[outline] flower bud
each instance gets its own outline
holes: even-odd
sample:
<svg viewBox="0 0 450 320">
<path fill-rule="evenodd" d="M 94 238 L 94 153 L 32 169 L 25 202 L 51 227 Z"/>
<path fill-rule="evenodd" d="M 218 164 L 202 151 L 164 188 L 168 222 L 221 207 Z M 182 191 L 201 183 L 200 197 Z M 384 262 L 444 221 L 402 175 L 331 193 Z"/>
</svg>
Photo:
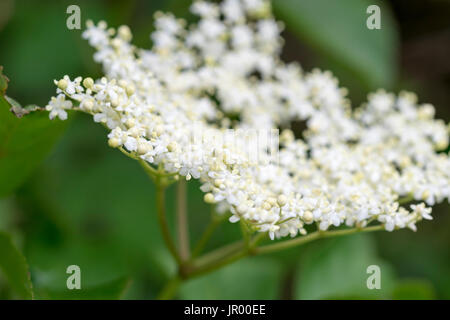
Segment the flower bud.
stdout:
<svg viewBox="0 0 450 320">
<path fill-rule="evenodd" d="M 278 196 L 277 201 L 277 202 L 280 207 L 284 206 L 287 202 L 288 199 L 287 198 L 285 195 L 282 194 Z"/>
<path fill-rule="evenodd" d="M 213 204 L 215 201 L 214 197 L 212 193 L 208 193 L 204 195 L 204 200 L 206 203 Z"/>
<path fill-rule="evenodd" d="M 132 38 L 132 34 L 128 26 L 124 25 L 123 25 L 118 28 L 118 36 L 125 41 L 130 41 Z"/>
<path fill-rule="evenodd" d="M 94 104 L 92 100 L 88 100 L 83 103 L 83 107 L 86 111 L 91 112 L 93 110 Z"/>
<path fill-rule="evenodd" d="M 93 79 L 89 77 L 83 80 L 83 84 L 85 88 L 90 89 L 93 87 L 94 83 Z"/>
<path fill-rule="evenodd" d="M 303 220 L 307 223 L 311 223 L 313 220 L 313 215 L 311 211 L 307 211 L 305 212 L 304 212 L 303 216 Z"/>
<path fill-rule="evenodd" d="M 167 147 L 168 151 L 171 152 L 175 151 L 177 146 L 176 144 L 177 143 L 173 141 L 169 143 Z"/>
<path fill-rule="evenodd" d="M 135 91 L 135 87 L 132 85 L 127 85 L 126 90 L 127 95 L 129 96 L 133 95 Z"/>
<path fill-rule="evenodd" d="M 128 118 L 125 123 L 125 125 L 129 128 L 131 128 L 135 126 L 135 120 L 132 118 Z"/>
<path fill-rule="evenodd" d="M 66 79 L 60 79 L 57 83 L 58 88 L 62 90 L 64 90 L 68 87 L 68 83 Z"/>
<path fill-rule="evenodd" d="M 120 142 L 119 139 L 113 137 L 108 140 L 108 145 L 113 148 L 116 148 L 120 146 Z"/>
<path fill-rule="evenodd" d="M 263 204 L 263 209 L 268 210 L 269 210 L 273 207 L 272 206 L 269 202 L 265 201 Z"/>
</svg>

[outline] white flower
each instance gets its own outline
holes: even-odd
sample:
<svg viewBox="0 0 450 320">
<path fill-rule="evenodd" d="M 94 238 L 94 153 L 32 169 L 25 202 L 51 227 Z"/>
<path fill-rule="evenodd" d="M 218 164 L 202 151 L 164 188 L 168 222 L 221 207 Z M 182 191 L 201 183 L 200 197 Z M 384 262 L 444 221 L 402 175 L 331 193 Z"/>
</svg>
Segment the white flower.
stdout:
<svg viewBox="0 0 450 320">
<path fill-rule="evenodd" d="M 268 232 L 271 240 L 274 240 L 277 233 L 280 230 L 280 226 L 272 223 L 273 224 L 265 224 L 262 226 L 260 231 L 263 232 Z"/>
<path fill-rule="evenodd" d="M 241 4 L 240 0 L 226 0 L 222 2 L 221 6 L 222 12 L 223 12 L 226 19 L 230 21 L 235 22 L 241 21 L 245 19 L 244 10 L 244 9 Z"/>
<path fill-rule="evenodd" d="M 427 220 L 431 220 L 434 218 L 430 215 L 432 211 L 432 208 L 426 208 L 424 203 L 422 203 L 418 205 L 411 205 L 411 209 L 414 211 L 412 212 L 417 214 L 422 218 Z"/>
<path fill-rule="evenodd" d="M 99 48 L 108 45 L 109 41 L 109 37 L 107 32 L 105 32 L 106 28 L 106 23 L 104 22 L 100 22 L 97 27 L 94 25 L 92 21 L 88 20 L 87 23 L 88 28 L 83 32 L 82 37 L 86 39 L 88 39 L 90 45 L 94 47 Z"/>
<path fill-rule="evenodd" d="M 69 109 L 73 106 L 71 101 L 65 100 L 65 95 L 63 94 L 59 94 L 56 98 L 52 97 L 48 104 L 45 108 L 46 108 L 46 110 L 50 112 L 49 115 L 50 119 L 55 119 L 53 118 L 57 117 L 62 120 L 66 120 L 67 118 L 67 113 L 65 110 Z"/>
<path fill-rule="evenodd" d="M 188 25 L 169 14 L 157 14 L 156 31 L 151 35 L 155 46 L 150 50 L 140 50 L 130 44 L 131 34 L 124 26 L 116 37 L 103 22 L 96 26 L 89 24 L 83 35 L 96 49 L 95 59 L 103 64 L 105 77 L 83 88 L 81 78 L 71 81 L 68 76 L 56 82 L 58 95 L 49 102 L 50 117 L 67 118 L 66 110 L 71 108 L 92 114 L 94 120 L 109 128 L 108 143 L 113 148 L 123 147 L 153 166 L 162 166 L 166 172 L 200 180 L 207 202 L 217 204 L 217 211 L 231 211 L 231 222 L 243 221 L 259 232 L 268 232 L 271 239 L 307 234 L 303 224 L 316 224 L 323 231 L 343 225 L 363 228 L 372 223 L 381 223 L 387 231 L 403 228 L 416 229 L 416 223 L 424 219 L 431 219 L 431 209 L 424 204 L 412 205 L 410 211 L 400 205 L 398 200 L 411 196 L 430 205 L 450 199 L 450 160 L 448 154 L 436 153 L 448 145 L 449 129 L 443 121 L 434 119 L 434 108 L 429 105 L 418 105 L 416 96 L 410 93 L 393 94 L 379 91 L 370 95 L 367 103 L 353 111 L 346 96 L 346 92 L 330 72 L 315 70 L 305 74 L 298 64 L 281 62 L 280 56 L 282 41 L 280 35 L 281 25 L 271 18 L 269 1 L 264 0 L 226 0 L 221 5 L 196 0 L 191 10 L 200 17 L 199 22 Z M 295 139 L 292 131 L 284 130 L 275 145 L 278 152 L 275 156 L 269 153 L 274 146 L 269 139 L 249 140 L 243 132 L 254 130 L 276 130 L 280 127 L 288 127 L 295 120 L 303 120 L 307 125 L 301 139 Z M 247 151 L 251 145 L 259 156 L 253 158 Z M 70 100 L 77 101 L 74 107 Z"/>
<path fill-rule="evenodd" d="M 202 18 L 206 18 L 217 17 L 219 14 L 219 9 L 217 5 L 215 4 L 204 1 L 195 1 L 191 7 L 191 12 L 202 17 Z"/>
</svg>

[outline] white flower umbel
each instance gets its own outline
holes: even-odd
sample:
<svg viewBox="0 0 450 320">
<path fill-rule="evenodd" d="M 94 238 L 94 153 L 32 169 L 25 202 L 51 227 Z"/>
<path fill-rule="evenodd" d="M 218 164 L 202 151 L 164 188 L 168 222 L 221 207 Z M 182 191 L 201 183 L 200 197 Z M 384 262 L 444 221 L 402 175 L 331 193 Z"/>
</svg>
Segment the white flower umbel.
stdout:
<svg viewBox="0 0 450 320">
<path fill-rule="evenodd" d="M 67 109 L 79 110 L 90 114 L 109 129 L 108 144 L 145 164 L 150 173 L 158 171 L 169 177 L 179 176 L 201 180 L 206 201 L 231 212 L 230 222 L 242 221 L 253 231 L 268 232 L 271 239 L 307 233 L 305 226 L 313 224 L 322 231 L 343 225 L 364 228 L 377 223 L 389 231 L 401 228 L 416 229 L 415 222 L 431 218 L 431 209 L 425 206 L 448 200 L 450 195 L 450 156 L 443 152 L 449 145 L 449 127 L 442 121 L 434 119 L 434 108 L 428 104 L 419 104 L 413 93 L 402 93 L 398 96 L 381 91 L 370 95 L 367 103 L 354 110 L 332 73 L 316 70 L 305 74 L 298 64 L 285 64 L 280 60 L 282 24 L 273 19 L 268 0 L 226 0 L 221 4 L 196 1 L 191 10 L 199 16 L 199 22 L 190 25 L 170 14 L 157 13 L 156 30 L 151 36 L 154 47 L 150 50 L 138 49 L 130 43 L 132 36 L 130 30 L 124 26 L 115 31 L 101 21 L 97 26 L 90 22 L 83 35 L 97 51 L 94 58 L 103 65 L 105 77 L 98 80 L 65 77 L 57 82 L 58 95 L 49 102 L 50 118 L 59 117 L 65 119 Z M 281 131 L 278 157 L 267 154 L 268 143 L 260 142 L 257 147 L 261 155 L 256 162 L 238 147 L 246 144 L 245 137 L 236 135 L 237 143 L 228 143 L 225 136 L 229 129 L 241 130 L 287 128 L 293 120 L 303 120 L 308 124 L 302 139 L 295 139 L 289 128 Z M 409 208 L 401 206 L 414 200 L 420 203 Z"/>
</svg>

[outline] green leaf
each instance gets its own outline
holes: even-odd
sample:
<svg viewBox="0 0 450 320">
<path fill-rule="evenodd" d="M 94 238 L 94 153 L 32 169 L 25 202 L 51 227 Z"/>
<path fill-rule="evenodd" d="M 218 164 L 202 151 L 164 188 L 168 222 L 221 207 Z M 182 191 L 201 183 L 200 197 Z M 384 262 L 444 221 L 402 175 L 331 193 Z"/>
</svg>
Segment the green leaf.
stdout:
<svg viewBox="0 0 450 320">
<path fill-rule="evenodd" d="M 393 299 L 398 300 L 430 300 L 436 297 L 435 291 L 433 287 L 430 282 L 424 280 L 414 279 L 404 280 L 400 282 L 396 286 L 393 291 Z"/>
<path fill-rule="evenodd" d="M 230 265 L 211 274 L 190 280 L 181 287 L 180 294 L 182 299 L 236 299 L 240 300 L 245 299 L 277 299 L 280 293 L 280 287 L 282 276 L 282 266 L 274 260 L 266 258 L 248 258 Z"/>
<path fill-rule="evenodd" d="M 31 113 L 20 119 L 15 116 L 10 110 L 11 106 L 5 98 L 0 95 L 0 197 L 7 195 L 20 185 L 45 157 L 52 148 L 57 139 L 65 128 L 66 124 L 58 120 L 53 121 L 49 120 L 47 112 L 38 111 Z"/>
<path fill-rule="evenodd" d="M 397 38 L 395 25 L 389 8 L 377 1 L 359 0 L 278 0 L 273 2 L 275 11 L 279 18 L 285 22 L 289 31 L 307 43 L 329 61 L 348 72 L 348 77 L 354 81 L 363 83 L 366 89 L 375 89 L 379 87 L 389 87 L 394 83 L 396 76 L 395 66 L 396 62 Z M 381 30 L 369 30 L 366 25 L 366 19 L 370 16 L 366 12 L 368 5 L 377 4 L 381 7 Z"/>
<path fill-rule="evenodd" d="M 0 232 L 0 270 L 2 271 L 11 287 L 21 298 L 28 299 L 32 299 L 33 295 L 32 286 L 28 269 L 28 266 L 24 257 L 14 245 L 9 235 L 3 232 Z"/>
<path fill-rule="evenodd" d="M 392 284 L 393 280 L 392 269 L 388 264 L 380 260 L 376 255 L 374 243 L 369 235 L 354 235 L 342 238 L 330 240 L 324 243 L 318 243 L 302 255 L 302 266 L 297 275 L 295 285 L 295 298 L 300 299 L 334 299 L 353 298 L 358 299 L 381 298 L 389 298 L 392 291 Z M 381 275 L 381 289 L 368 289 L 367 284 L 367 279 L 371 274 L 366 273 L 369 265 L 376 265 L 380 267 Z"/>
</svg>

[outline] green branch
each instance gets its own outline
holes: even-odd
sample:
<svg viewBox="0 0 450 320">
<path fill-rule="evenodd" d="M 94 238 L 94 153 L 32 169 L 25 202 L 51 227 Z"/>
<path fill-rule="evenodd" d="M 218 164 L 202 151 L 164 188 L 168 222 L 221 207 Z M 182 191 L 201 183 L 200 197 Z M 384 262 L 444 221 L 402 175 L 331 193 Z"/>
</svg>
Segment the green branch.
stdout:
<svg viewBox="0 0 450 320">
<path fill-rule="evenodd" d="M 264 254 L 271 253 L 285 249 L 294 247 L 299 246 L 317 239 L 322 238 L 326 238 L 346 235 L 363 232 L 368 232 L 382 230 L 385 228 L 381 225 L 374 226 L 365 228 L 356 228 L 340 230 L 330 231 L 316 231 L 307 235 L 296 238 L 289 240 L 282 241 L 274 244 L 264 246 L 254 249 L 255 254 Z"/>
<path fill-rule="evenodd" d="M 364 228 L 355 228 L 343 230 L 327 231 L 317 231 L 310 234 L 293 239 L 280 242 L 270 245 L 260 247 L 256 247 L 258 243 L 268 235 L 265 233 L 261 233 L 253 238 L 248 249 L 245 245 L 245 242 L 242 241 L 232 244 L 232 248 L 228 250 L 228 252 L 224 254 L 218 250 L 209 256 L 203 257 L 203 260 L 198 260 L 196 265 L 194 265 L 194 270 L 190 273 L 189 277 L 201 275 L 215 270 L 245 257 L 252 255 L 259 255 L 276 252 L 282 250 L 305 244 L 321 238 L 325 238 L 341 236 L 362 232 L 369 232 L 383 230 L 384 226 L 380 225 Z"/>
</svg>

